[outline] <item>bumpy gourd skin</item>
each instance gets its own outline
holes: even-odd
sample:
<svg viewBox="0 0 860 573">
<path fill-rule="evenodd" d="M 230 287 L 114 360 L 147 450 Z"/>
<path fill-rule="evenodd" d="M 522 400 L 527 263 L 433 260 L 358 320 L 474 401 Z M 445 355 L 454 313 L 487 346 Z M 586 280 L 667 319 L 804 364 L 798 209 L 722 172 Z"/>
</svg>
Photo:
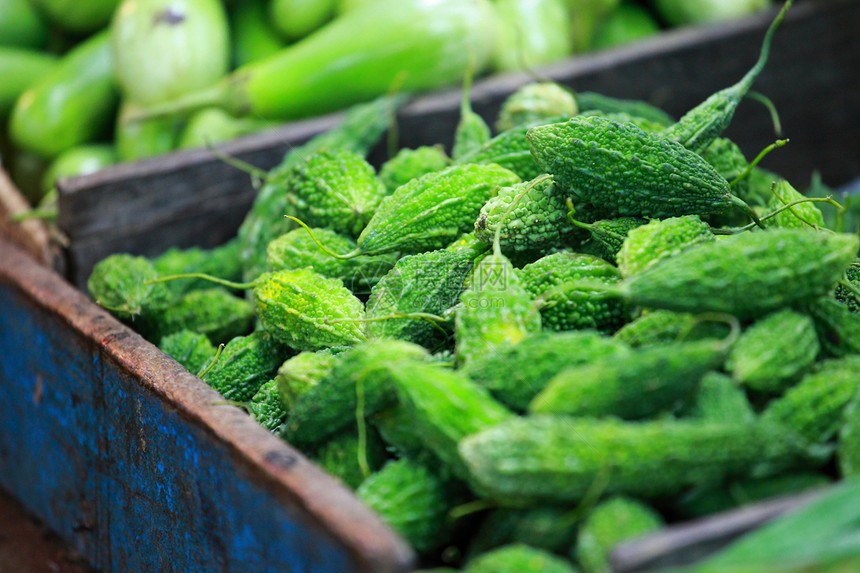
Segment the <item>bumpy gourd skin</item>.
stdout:
<svg viewBox="0 0 860 573">
<path fill-rule="evenodd" d="M 276 380 L 281 400 L 287 412 L 292 410 L 300 397 L 318 384 L 332 369 L 337 359 L 333 353 L 326 351 L 312 352 L 304 351 L 288 359 L 279 367 Z"/>
<path fill-rule="evenodd" d="M 817 228 L 825 228 L 824 216 L 814 202 L 801 203 L 779 213 L 764 223 L 769 227 L 796 228 L 810 230 Z M 786 181 L 780 178 L 772 188 L 772 194 L 767 206 L 768 212 L 773 212 L 789 203 L 805 198 L 803 194 L 799 192 Z"/>
<path fill-rule="evenodd" d="M 609 262 L 615 263 L 619 252 L 630 231 L 648 223 L 647 220 L 636 217 L 623 217 L 619 218 L 599 220 L 587 225 L 587 230 L 592 234 L 587 246 L 596 255 Z"/>
<path fill-rule="evenodd" d="M 230 281 L 241 281 L 242 274 L 239 253 L 239 243 L 234 240 L 213 249 L 203 249 L 195 247 L 185 249 L 171 248 L 152 261 L 159 275 L 163 277 L 191 273 L 200 273 L 215 276 Z M 163 283 L 177 297 L 192 290 L 198 290 L 212 287 L 211 283 L 202 279 L 185 279 Z"/>
<path fill-rule="evenodd" d="M 149 281 L 156 279 L 158 274 L 151 261 L 145 258 L 124 254 L 116 254 L 108 257 L 97 263 L 87 282 L 88 291 L 95 302 L 122 318 L 130 318 L 141 314 L 145 309 L 165 306 L 172 298 L 164 283 L 149 284 Z"/>
<path fill-rule="evenodd" d="M 438 250 L 404 257 L 397 262 L 392 270 L 382 278 L 372 291 L 366 306 L 368 319 L 391 316 L 400 313 L 423 313 L 439 315 L 456 304 L 463 289 L 463 282 L 472 269 L 474 255 L 468 250 L 453 252 L 446 250 Z M 395 338 L 410 341 L 431 348 L 435 339 L 439 339 L 440 327 L 424 319 L 392 318 L 385 320 L 366 322 L 365 331 L 368 338 Z"/>
<path fill-rule="evenodd" d="M 625 494 L 644 497 L 673 494 L 685 487 L 714 482 L 747 471 L 760 461 L 796 454 L 797 445 L 792 441 L 784 440 L 781 433 L 768 425 L 720 424 L 675 421 L 623 422 L 610 419 L 600 420 L 545 415 L 520 418 L 499 424 L 465 439 L 460 443 L 459 450 L 470 472 L 470 484 L 479 494 L 494 500 L 503 506 L 528 506 L 538 503 L 575 503 L 583 498 L 598 479 L 605 484 L 604 495 Z"/>
<path fill-rule="evenodd" d="M 203 367 L 215 355 L 216 349 L 205 335 L 188 330 L 182 330 L 167 336 L 163 337 L 159 343 L 159 348 L 178 362 L 190 372 L 194 374 L 200 371 Z"/>
<path fill-rule="evenodd" d="M 251 399 L 265 382 L 271 379 L 288 351 L 265 331 L 257 331 L 247 336 L 234 338 L 224 348 L 219 358 L 212 367 L 201 379 L 218 391 L 228 400 L 245 401 Z"/>
<path fill-rule="evenodd" d="M 527 181 L 504 187 L 481 208 L 480 213 L 474 224 L 475 237 L 487 244 L 491 244 L 499 227 L 499 243 L 505 253 L 523 252 L 565 244 L 586 235 L 581 229 L 570 222 L 567 217 L 568 209 L 566 201 L 572 195 L 548 178 L 541 181 L 535 180 Z"/>
<path fill-rule="evenodd" d="M 456 498 L 452 498 L 444 481 L 438 476 L 422 465 L 406 458 L 388 462 L 380 471 L 366 479 L 358 488 L 356 492 L 357 497 L 373 510 L 390 526 L 407 540 L 419 552 L 429 552 L 445 543 L 449 537 L 448 512 Z"/>
<path fill-rule="evenodd" d="M 695 401 L 690 411 L 691 417 L 712 422 L 731 423 L 748 423 L 753 421 L 756 415 L 745 393 L 730 377 L 715 371 L 707 374 L 702 378 L 695 396 Z"/>
<path fill-rule="evenodd" d="M 614 293 L 605 293 L 592 289 L 565 288 L 563 284 L 583 280 L 613 284 L 621 281 L 621 275 L 615 267 L 599 258 L 589 255 L 561 251 L 544 257 L 524 267 L 517 273 L 525 289 L 536 299 L 541 300 L 541 321 L 544 328 L 560 331 L 584 329 L 594 329 L 604 333 L 611 333 L 629 320 L 629 310 L 626 303 Z"/>
<path fill-rule="evenodd" d="M 533 124 L 519 126 L 499 134 L 489 141 L 483 146 L 457 159 L 454 164 L 468 164 L 472 163 L 483 164 L 492 163 L 506 168 L 515 173 L 524 181 L 530 180 L 546 172 L 535 160 L 531 152 L 527 135 Z M 557 117 L 546 122 L 563 121 L 568 117 Z"/>
<path fill-rule="evenodd" d="M 762 318 L 751 326 L 740 336 L 729 355 L 726 366 L 738 382 L 752 389 L 765 392 L 778 392 L 786 388 L 793 380 L 814 363 L 820 348 L 813 322 L 811 317 L 786 309 Z"/>
<path fill-rule="evenodd" d="M 664 125 L 638 116 L 623 112 L 605 112 L 594 110 L 590 110 L 581 113 L 578 117 L 599 117 L 619 123 L 630 123 L 638 127 L 647 132 L 656 134 L 661 133 L 664 129 Z"/>
<path fill-rule="evenodd" d="M 527 509 L 500 508 L 491 511 L 483 521 L 468 546 L 467 560 L 495 548 L 514 543 L 523 543 L 531 547 L 557 553 L 563 553 L 575 542 L 579 519 L 572 509 L 563 507 L 544 506 Z"/>
<path fill-rule="evenodd" d="M 472 110 L 467 97 L 468 94 L 464 94 L 464 101 L 461 107 L 461 116 L 455 131 L 455 138 L 451 153 L 453 159 L 458 159 L 481 147 L 491 140 L 492 136 L 491 130 L 483 118 Z"/>
<path fill-rule="evenodd" d="M 803 438 L 811 443 L 825 443 L 838 432 L 843 422 L 843 411 L 848 404 L 858 393 L 860 386 L 860 356 L 853 355 L 824 362 L 813 372 L 807 375 L 796 385 L 791 388 L 780 398 L 770 403 L 762 413 L 761 418 Z"/>
<path fill-rule="evenodd" d="M 845 422 L 839 433 L 839 442 L 837 455 L 840 472 L 842 477 L 847 477 L 860 473 L 860 400 L 855 396 L 844 412 L 844 418 Z"/>
<path fill-rule="evenodd" d="M 267 261 L 270 271 L 292 270 L 309 267 L 324 277 L 338 279 L 355 294 L 368 293 L 373 285 L 392 268 L 397 258 L 396 253 L 376 256 L 360 256 L 348 259 L 339 259 L 331 256 L 320 249 L 305 229 L 293 229 L 269 243 L 267 250 Z M 356 244 L 352 239 L 328 229 L 317 228 L 312 230 L 319 240 L 334 252 L 347 252 L 356 248 Z"/>
<path fill-rule="evenodd" d="M 676 255 L 689 246 L 702 242 L 713 241 L 714 237 L 708 224 L 695 215 L 689 215 L 653 221 L 629 231 L 616 256 L 618 267 L 624 277 L 629 277 L 655 264 L 660 260 Z"/>
<path fill-rule="evenodd" d="M 860 353 L 860 315 L 851 311 L 849 307 L 829 297 L 815 301 L 808 306 L 808 311 L 813 318 L 815 327 L 822 350 L 828 355 L 838 357 Z"/>
<path fill-rule="evenodd" d="M 456 474 L 462 476 L 466 474 L 456 446 L 463 438 L 516 416 L 493 399 L 485 389 L 473 383 L 460 373 L 434 365 L 418 363 L 409 365 L 393 375 L 394 386 L 401 404 L 411 415 L 412 424 L 417 430 L 416 435 L 422 443 Z"/>
<path fill-rule="evenodd" d="M 592 331 L 565 332 L 561 333 L 545 330 L 531 335 L 518 344 L 492 353 L 488 353 L 468 364 L 462 370 L 470 379 L 488 389 L 495 398 L 507 406 L 517 411 L 525 411 L 531 401 L 555 375 L 565 369 L 609 357 L 621 360 L 630 353 L 626 345 Z"/>
<path fill-rule="evenodd" d="M 518 89 L 515 93 L 508 97 L 502 105 L 495 127 L 500 132 L 526 125 L 549 121 L 565 116 L 570 117 L 578 113 L 577 103 L 574 95 L 554 82 L 529 83 Z"/>
<path fill-rule="evenodd" d="M 577 570 L 561 558 L 546 551 L 519 543 L 504 546 L 484 554 L 469 562 L 463 573 L 576 573 Z"/>
<path fill-rule="evenodd" d="M 218 344 L 247 333 L 252 329 L 255 316 L 253 306 L 248 300 L 237 297 L 222 287 L 190 291 L 175 302 L 150 313 L 146 313 L 135 326 L 147 339 L 156 341 L 167 335 L 186 329 L 206 335 L 213 344 Z"/>
<path fill-rule="evenodd" d="M 844 286 L 838 285 L 834 293 L 834 298 L 838 301 L 846 306 L 853 313 L 860 313 L 860 302 L 855 295 Z M 846 271 L 846 279 L 856 287 L 860 287 L 860 259 L 856 259 Z"/>
<path fill-rule="evenodd" d="M 410 181 L 426 174 L 441 170 L 449 166 L 450 160 L 440 146 L 422 146 L 414 149 L 401 149 L 397 154 L 382 165 L 379 172 L 379 178 L 389 194 Z"/>
<path fill-rule="evenodd" d="M 563 370 L 548 382 L 545 388 L 534 399 L 529 406 L 530 413 L 550 413 L 600 417 L 610 415 L 625 419 L 640 419 L 658 414 L 691 399 L 700 379 L 709 371 L 720 366 L 725 358 L 725 347 L 721 341 L 694 341 L 656 345 L 634 351 L 621 360 L 611 356 Z"/>
<path fill-rule="evenodd" d="M 706 215 L 726 212 L 736 199 L 731 195 L 728 182 L 700 156 L 674 141 L 649 133 L 630 123 L 619 123 L 600 117 L 573 117 L 569 122 L 533 127 L 527 135 L 534 158 L 544 171 L 553 175 L 557 183 L 583 200 L 613 211 L 620 215 L 663 218 L 691 214 Z"/>
<path fill-rule="evenodd" d="M 575 549 L 571 552 L 586 573 L 612 573 L 609 557 L 615 546 L 623 541 L 638 537 L 661 529 L 664 524 L 659 514 L 645 504 L 635 499 L 618 496 L 607 500 L 597 505 L 583 523 L 578 535 Z"/>
<path fill-rule="evenodd" d="M 725 138 L 717 138 L 701 153 L 702 157 L 720 173 L 729 183 L 742 174 L 749 165 L 741 149 L 732 140 Z M 749 179 L 745 177 L 732 186 L 732 192 L 742 198 L 749 195 Z"/>
<path fill-rule="evenodd" d="M 250 413 L 262 426 L 271 431 L 275 431 L 283 424 L 288 412 L 279 395 L 277 380 L 273 378 L 263 384 L 253 396 L 248 405 Z"/>
<path fill-rule="evenodd" d="M 613 339 L 623 342 L 635 348 L 656 344 L 676 341 L 683 335 L 685 340 L 699 340 L 705 338 L 725 338 L 729 333 L 728 325 L 721 323 L 697 323 L 697 318 L 693 314 L 676 312 L 665 310 L 657 310 L 648 312 L 628 323 L 613 334 Z"/>
<path fill-rule="evenodd" d="M 368 477 L 363 474 L 359 459 L 361 455 L 358 436 L 354 433 L 345 433 L 332 439 L 322 446 L 314 457 L 314 461 L 327 473 L 341 479 L 350 489 L 355 489 Z M 368 468 L 371 472 L 375 472 L 381 468 L 386 460 L 385 446 L 374 432 L 369 432 L 366 437 L 365 455 Z"/>
<path fill-rule="evenodd" d="M 386 197 L 358 239 L 359 251 L 364 254 L 378 254 L 396 251 L 408 254 L 443 248 L 464 233 L 470 230 L 481 208 L 496 192 L 498 188 L 520 182 L 519 177 L 507 169 L 494 164 L 466 164 L 453 166 L 415 179 L 400 187 L 391 195 Z"/>
<path fill-rule="evenodd" d="M 355 425 L 359 385 L 364 397 L 363 415 L 370 416 L 396 404 L 396 396 L 392 380 L 396 372 L 402 368 L 401 363 L 423 360 L 428 353 L 423 347 L 403 341 L 379 340 L 358 345 L 339 357 L 331 369 L 320 382 L 299 396 L 288 418 L 286 426 L 286 436 L 291 443 L 301 445 L 318 443 L 343 428 Z"/>
<path fill-rule="evenodd" d="M 455 316 L 455 335 L 457 360 L 462 365 L 484 355 L 521 342 L 528 334 L 539 331 L 541 327 L 540 313 L 534 307 L 531 295 L 522 285 L 510 261 L 500 253 L 495 253 L 484 258 L 474 269 L 469 286 L 461 296 L 460 303 Z"/>
<path fill-rule="evenodd" d="M 319 350 L 333 346 L 350 346 L 366 340 L 360 320 L 364 318 L 363 304 L 337 279 L 326 278 L 310 269 L 304 268 L 288 271 L 279 271 L 261 276 L 253 290 L 257 314 L 263 326 L 277 340 L 297 350 Z M 347 320 L 340 322 L 332 321 L 342 318 Z"/>
<path fill-rule="evenodd" d="M 629 278 L 622 284 L 631 302 L 648 308 L 660 308 L 685 312 L 715 311 L 733 314 L 743 321 L 789 306 L 808 303 L 829 292 L 856 255 L 860 242 L 860 238 L 850 234 L 816 232 L 788 229 L 775 229 L 762 232 L 742 233 L 722 240 L 694 245 L 683 252 Z"/>
<path fill-rule="evenodd" d="M 369 221 L 386 193 L 384 186 L 376 177 L 374 169 L 360 154 L 346 150 L 327 151 L 323 150 L 311 155 L 291 169 L 285 179 L 286 201 L 297 217 L 312 226 L 329 228 L 337 232 L 357 236 Z"/>
</svg>

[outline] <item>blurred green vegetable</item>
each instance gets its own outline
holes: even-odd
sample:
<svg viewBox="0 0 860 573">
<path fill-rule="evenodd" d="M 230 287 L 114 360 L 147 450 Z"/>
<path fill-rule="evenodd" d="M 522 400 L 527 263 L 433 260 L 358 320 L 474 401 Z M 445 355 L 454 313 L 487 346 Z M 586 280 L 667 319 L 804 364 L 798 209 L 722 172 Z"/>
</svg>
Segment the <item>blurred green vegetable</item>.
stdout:
<svg viewBox="0 0 860 573">
<path fill-rule="evenodd" d="M 592 45 L 592 49 L 604 49 L 636 41 L 640 39 L 658 34 L 660 30 L 659 25 L 651 14 L 641 6 L 632 2 L 623 2 L 617 9 L 607 16 L 605 20 L 598 26 L 595 32 Z"/>
<path fill-rule="evenodd" d="M 177 148 L 181 149 L 203 147 L 233 139 L 240 136 L 257 131 L 271 125 L 271 122 L 249 118 L 235 118 L 219 108 L 209 108 L 200 111 L 190 118 L 179 138 Z"/>
<path fill-rule="evenodd" d="M 221 2 L 217 0 L 125 0 L 119 8 L 111 26 L 111 41 L 117 68 L 118 81 L 126 97 L 142 104 L 150 104 L 172 99 L 193 91 L 209 87 L 219 80 L 228 70 L 230 49 L 228 24 Z"/>
<path fill-rule="evenodd" d="M 334 16 L 336 0 L 271 0 L 269 8 L 270 21 L 275 28 L 289 41 L 299 40 L 322 26 Z"/>
<path fill-rule="evenodd" d="M 12 141 L 18 146 L 46 157 L 52 157 L 67 149 L 92 140 L 110 124 L 117 101 L 114 73 L 114 67 L 109 34 L 105 31 L 93 36 L 66 54 L 55 67 L 46 74 L 20 97 L 12 112 L 9 128 Z"/>
<path fill-rule="evenodd" d="M 65 31 L 75 34 L 86 34 L 103 28 L 110 20 L 120 0 L 30 0 L 31 4 L 35 5 L 52 23 Z"/>
<path fill-rule="evenodd" d="M 115 129 L 115 142 L 119 159 L 125 161 L 136 160 L 163 154 L 172 151 L 176 146 L 177 139 L 182 128 L 182 122 L 172 118 L 160 118 L 142 121 L 132 121 L 128 119 L 130 115 L 141 109 L 140 105 L 130 102 L 124 102 L 120 108 Z"/>
<path fill-rule="evenodd" d="M 496 69 L 504 71 L 511 70 L 529 69 L 564 58 L 571 53 L 572 43 L 570 31 L 571 19 L 563 0 L 496 0 L 495 5 L 499 18 L 499 31 L 496 42 L 497 47 L 494 61 Z"/>
<path fill-rule="evenodd" d="M 0 120 L 4 119 L 11 110 L 20 95 L 54 67 L 57 60 L 51 55 L 30 50 L 11 47 L 0 47 L 0 98 Z M 4 33 L 0 29 L 0 39 Z"/>
<path fill-rule="evenodd" d="M 653 0 L 654 7 L 663 19 L 669 24 L 673 26 L 710 22 L 736 18 L 754 13 L 761 10 L 769 5 L 769 0 Z"/>
<path fill-rule="evenodd" d="M 48 28 L 46 23 L 28 0 L 0 0 L 0 46 L 11 46 L 36 49 L 41 48 L 48 42 Z"/>
<path fill-rule="evenodd" d="M 274 28 L 269 20 L 267 9 L 268 0 L 244 0 L 233 7 L 230 13 L 230 28 L 232 36 L 233 64 L 237 67 L 264 59 L 280 51 L 286 44 Z"/>
</svg>

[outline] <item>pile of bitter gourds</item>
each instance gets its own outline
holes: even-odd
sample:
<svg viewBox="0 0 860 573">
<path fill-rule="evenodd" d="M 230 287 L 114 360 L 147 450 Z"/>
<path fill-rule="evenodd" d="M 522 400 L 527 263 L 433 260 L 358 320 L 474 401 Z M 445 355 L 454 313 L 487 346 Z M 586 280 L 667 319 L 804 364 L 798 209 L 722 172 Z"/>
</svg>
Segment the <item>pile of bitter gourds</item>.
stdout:
<svg viewBox="0 0 860 573">
<path fill-rule="evenodd" d="M 251 415 L 337 476 L 413 546 L 426 562 L 476 572 L 609 571 L 608 553 L 617 542 L 659 529 L 664 522 L 704 515 L 770 496 L 797 492 L 860 471 L 860 305 L 857 300 L 859 236 L 828 229 L 817 203 L 806 200 L 788 182 L 749 164 L 736 144 L 720 136 L 763 65 L 781 14 L 768 32 L 760 61 L 740 83 L 717 93 L 677 121 L 647 104 L 571 92 L 549 83 L 528 84 L 506 101 L 496 123 L 497 135 L 465 102 L 450 157 L 441 147 L 404 148 L 376 171 L 363 157 L 386 129 L 397 101 L 384 99 L 353 108 L 342 125 L 293 151 L 270 173 L 236 240 L 212 251 L 174 249 L 153 260 L 117 254 L 99 264 L 88 281 L 91 295 Z"/>
</svg>

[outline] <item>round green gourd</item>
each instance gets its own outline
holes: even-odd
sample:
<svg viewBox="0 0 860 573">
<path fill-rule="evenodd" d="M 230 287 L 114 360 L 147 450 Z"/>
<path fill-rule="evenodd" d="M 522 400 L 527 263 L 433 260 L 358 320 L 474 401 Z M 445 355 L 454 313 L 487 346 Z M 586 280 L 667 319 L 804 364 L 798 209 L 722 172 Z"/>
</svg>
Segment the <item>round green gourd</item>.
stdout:
<svg viewBox="0 0 860 573">
<path fill-rule="evenodd" d="M 403 148 L 396 155 L 380 166 L 379 178 L 385 187 L 388 193 L 392 193 L 399 187 L 418 177 L 446 168 L 450 164 L 450 160 L 441 146 L 423 146 L 413 149 Z"/>
<path fill-rule="evenodd" d="M 647 505 L 635 499 L 618 496 L 602 502 L 593 509 L 580 528 L 576 541 L 576 545 L 570 553 L 582 567 L 585 573 L 613 573 L 609 560 L 611 552 L 617 544 L 661 529 L 664 525 L 663 520 L 657 512 Z"/>
<path fill-rule="evenodd" d="M 124 254 L 116 254 L 108 257 L 96 264 L 87 282 L 88 292 L 96 303 L 123 318 L 132 318 L 148 310 L 167 305 L 172 300 L 166 285 L 159 283 L 152 284 L 148 282 L 157 278 L 158 274 L 152 262 L 145 258 Z"/>
<path fill-rule="evenodd" d="M 314 461 L 328 473 L 340 479 L 353 490 L 359 487 L 369 476 L 365 475 L 362 466 L 366 461 L 367 469 L 371 472 L 377 472 L 386 462 L 385 446 L 375 432 L 368 432 L 365 444 L 362 449 L 357 433 L 347 433 L 334 437 L 320 448 L 314 457 Z M 362 455 L 366 458 L 362 461 L 358 461 Z"/>
<path fill-rule="evenodd" d="M 178 362 L 190 372 L 196 375 L 208 361 L 214 357 L 216 352 L 215 348 L 205 335 L 188 330 L 182 330 L 161 338 L 159 348 Z"/>
<path fill-rule="evenodd" d="M 336 356 L 330 352 L 325 350 L 317 352 L 304 351 L 288 359 L 279 367 L 276 379 L 281 401 L 287 412 L 291 411 L 301 396 L 309 391 L 318 384 L 330 371 L 337 360 Z"/>
<path fill-rule="evenodd" d="M 534 124 L 527 124 L 512 128 L 497 135 L 482 146 L 465 155 L 457 158 L 455 164 L 467 164 L 471 163 L 484 164 L 497 164 L 515 173 L 524 181 L 529 181 L 545 173 L 547 171 L 537 163 L 531 153 L 527 134 Z M 567 116 L 548 119 L 546 123 L 566 120 Z"/>
<path fill-rule="evenodd" d="M 229 400 L 244 401 L 252 399 L 264 383 L 270 380 L 284 359 L 286 349 L 265 331 L 256 331 L 250 335 L 237 337 L 227 343 L 218 359 L 211 368 L 203 375 L 202 379 Z"/>
<path fill-rule="evenodd" d="M 546 551 L 532 547 L 522 543 L 514 543 L 494 550 L 480 556 L 469 562 L 464 570 L 464 573 L 577 573 L 576 569 L 569 563 L 558 557 Z"/>
<path fill-rule="evenodd" d="M 611 263 L 615 263 L 618 254 L 630 231 L 649 222 L 644 219 L 633 217 L 624 217 L 620 218 L 600 220 L 590 223 L 575 221 L 576 225 L 589 231 L 591 235 L 591 239 L 589 243 L 594 250 L 594 254 Z"/>
<path fill-rule="evenodd" d="M 167 335 L 186 329 L 205 334 L 213 344 L 218 344 L 247 333 L 252 329 L 254 320 L 254 307 L 249 301 L 234 295 L 225 289 L 218 287 L 190 291 L 168 306 L 162 307 L 153 312 L 144 314 L 136 328 L 150 340 L 156 341 Z"/>
</svg>

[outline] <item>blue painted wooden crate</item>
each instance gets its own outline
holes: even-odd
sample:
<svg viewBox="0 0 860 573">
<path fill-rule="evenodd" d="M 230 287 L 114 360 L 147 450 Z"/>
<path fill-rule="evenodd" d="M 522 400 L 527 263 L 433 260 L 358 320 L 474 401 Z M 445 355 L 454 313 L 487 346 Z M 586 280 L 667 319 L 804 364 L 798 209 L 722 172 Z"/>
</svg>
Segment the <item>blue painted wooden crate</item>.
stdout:
<svg viewBox="0 0 860 573">
<path fill-rule="evenodd" d="M 0 487 L 12 493 L 99 568 L 109 571 L 189 572 L 193 571 L 394 572 L 410 570 L 412 551 L 338 483 L 232 405 L 218 404 L 222 397 L 90 301 L 53 272 L 41 266 L 10 243 L 0 240 L 0 438 Z"/>
</svg>

